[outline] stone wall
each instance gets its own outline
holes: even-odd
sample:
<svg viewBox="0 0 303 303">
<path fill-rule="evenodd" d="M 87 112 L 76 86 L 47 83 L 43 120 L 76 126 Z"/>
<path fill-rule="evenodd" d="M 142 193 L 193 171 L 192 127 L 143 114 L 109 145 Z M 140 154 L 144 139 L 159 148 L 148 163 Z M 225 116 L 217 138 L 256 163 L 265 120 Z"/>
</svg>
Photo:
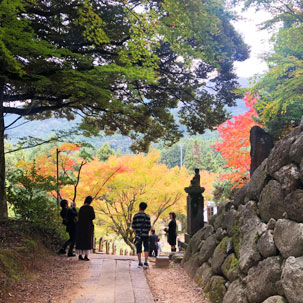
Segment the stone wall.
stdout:
<svg viewBox="0 0 303 303">
<path fill-rule="evenodd" d="M 236 193 L 235 199 L 221 206 L 217 214 L 210 220 L 209 225 L 200 230 L 192 237 L 182 262 L 186 271 L 204 291 L 209 300 L 214 303 L 303 303 L 303 124 L 295 129 L 278 143 L 271 152 L 269 156 L 255 171 L 250 182 Z"/>
</svg>

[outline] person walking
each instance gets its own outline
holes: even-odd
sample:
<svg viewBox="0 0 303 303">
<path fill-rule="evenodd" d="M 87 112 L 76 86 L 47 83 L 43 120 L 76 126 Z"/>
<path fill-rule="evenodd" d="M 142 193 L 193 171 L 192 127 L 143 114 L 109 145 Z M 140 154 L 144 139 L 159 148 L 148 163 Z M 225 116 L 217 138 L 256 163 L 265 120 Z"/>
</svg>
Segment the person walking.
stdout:
<svg viewBox="0 0 303 303">
<path fill-rule="evenodd" d="M 150 243 L 149 240 L 149 232 L 151 228 L 150 217 L 149 215 L 145 213 L 146 207 L 147 209 L 147 205 L 145 202 L 141 202 L 139 206 L 139 212 L 134 215 L 132 223 L 132 227 L 136 234 L 135 243 L 138 259 L 139 262 L 137 267 L 147 269 L 149 266 L 148 262 L 149 250 Z M 141 259 L 142 251 L 142 243 L 144 247 L 144 251 L 145 259 L 144 263 L 143 265 Z"/>
<path fill-rule="evenodd" d="M 174 212 L 170 212 L 169 214 L 171 222 L 170 220 L 168 227 L 169 228 L 165 228 L 166 233 L 167 231 L 168 242 L 171 247 L 171 251 L 174 252 L 176 252 L 176 244 L 177 232 L 176 215 Z"/>
<path fill-rule="evenodd" d="M 157 257 L 158 253 L 158 246 L 159 238 L 157 234 L 156 235 L 155 230 L 153 227 L 151 230 L 150 240 L 150 244 L 149 257 Z"/>
<path fill-rule="evenodd" d="M 87 196 L 84 202 L 84 205 L 80 208 L 79 213 L 79 217 L 77 234 L 76 245 L 76 250 L 79 255 L 79 260 L 89 261 L 88 255 L 93 248 L 94 227 L 93 222 L 95 218 L 95 214 L 94 209 L 90 204 L 92 203 L 93 199 L 91 196 Z"/>
<path fill-rule="evenodd" d="M 66 200 L 62 200 L 60 204 L 60 205 L 62 209 L 60 213 L 60 215 L 63 219 L 62 224 L 64 224 L 69 235 L 69 239 L 65 242 L 63 246 L 59 251 L 60 254 L 66 254 L 66 250 L 69 245 L 68 257 L 74 257 L 75 255 L 73 252 L 74 247 L 76 239 L 77 218 L 78 214 L 77 215 L 76 205 L 73 201 L 70 208 L 68 206 L 68 201 Z"/>
</svg>

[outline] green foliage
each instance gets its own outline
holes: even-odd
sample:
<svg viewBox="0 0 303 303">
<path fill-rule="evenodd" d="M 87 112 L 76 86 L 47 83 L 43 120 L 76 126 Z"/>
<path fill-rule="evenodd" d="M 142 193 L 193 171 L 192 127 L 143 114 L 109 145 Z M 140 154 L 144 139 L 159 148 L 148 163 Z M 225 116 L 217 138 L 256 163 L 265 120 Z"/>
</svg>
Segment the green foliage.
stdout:
<svg viewBox="0 0 303 303">
<path fill-rule="evenodd" d="M 106 161 L 110 156 L 115 154 L 115 151 L 111 148 L 107 142 L 105 144 L 100 147 L 97 151 L 96 155 L 98 159 L 102 161 Z"/>
<path fill-rule="evenodd" d="M 233 199 L 234 193 L 232 189 L 233 188 L 233 184 L 232 184 L 227 180 L 223 180 L 225 181 L 218 181 L 214 184 L 214 188 L 213 193 L 214 201 L 219 202 L 228 201 Z"/>
<path fill-rule="evenodd" d="M 22 170 L 17 170 L 10 174 L 8 180 L 9 184 L 7 192 L 7 198 L 9 203 L 13 209 L 15 216 L 23 221 L 31 223 L 31 228 L 37 233 L 42 234 L 47 246 L 51 245 L 55 246 L 59 244 L 65 236 L 59 216 L 55 199 L 48 194 L 55 189 L 53 184 L 55 184 L 52 177 L 45 177 L 37 174 L 37 172 L 33 166 L 33 168 L 30 175 L 26 175 Z"/>
<path fill-rule="evenodd" d="M 246 60 L 248 54 L 246 46 L 231 24 L 232 17 L 227 13 L 221 2 L 210 0 L 203 2 L 196 0 L 185 2 L 180 0 L 150 1 L 137 0 L 125 1 L 106 1 L 92 0 L 36 1 L 14 0 L 1 2 L 0 61 L 2 68 L 0 74 L 0 82 L 3 86 L 4 112 L 16 114 L 33 120 L 53 117 L 62 117 L 72 120 L 79 114 L 83 119 L 81 127 L 85 134 L 103 132 L 107 135 L 118 133 L 128 136 L 133 140 L 132 150 L 147 151 L 150 142 L 163 138 L 168 143 L 175 143 L 182 135 L 170 110 L 179 107 L 180 119 L 191 133 L 203 132 L 207 128 L 213 128 L 224 120 L 226 114 L 224 105 L 232 105 L 237 95 L 233 90 L 237 85 L 233 71 L 233 62 Z M 210 94 L 202 84 L 212 71 L 217 75 L 212 81 L 215 94 Z M 18 100 L 18 108 L 14 105 Z"/>
<path fill-rule="evenodd" d="M 303 115 L 303 30 L 303 6 L 302 1 L 293 0 L 283 1 L 277 1 L 254 0 L 245 2 L 247 6 L 254 5 L 260 8 L 265 8 L 271 13 L 273 17 L 264 23 L 264 27 L 274 27 L 276 31 L 272 38 L 273 50 L 266 58 L 269 71 L 255 80 L 255 84 L 251 90 L 258 97 L 259 101 L 256 106 L 261 122 L 274 137 L 277 140 L 288 132 L 290 128 L 298 125 Z"/>
<path fill-rule="evenodd" d="M 170 147 L 159 146 L 161 153 L 161 162 L 166 164 L 170 168 L 177 166 L 180 166 L 181 150 L 180 144 L 182 144 L 183 157 L 182 161 L 185 166 L 190 173 L 192 173 L 196 167 L 202 170 L 206 170 L 210 172 L 217 172 L 221 171 L 224 165 L 224 161 L 222 158 L 220 153 L 216 151 L 212 145 L 214 145 L 218 139 L 217 139 L 216 135 L 212 135 L 211 138 L 198 137 L 192 138 L 187 138 L 183 140 L 178 144 L 176 144 Z"/>
</svg>

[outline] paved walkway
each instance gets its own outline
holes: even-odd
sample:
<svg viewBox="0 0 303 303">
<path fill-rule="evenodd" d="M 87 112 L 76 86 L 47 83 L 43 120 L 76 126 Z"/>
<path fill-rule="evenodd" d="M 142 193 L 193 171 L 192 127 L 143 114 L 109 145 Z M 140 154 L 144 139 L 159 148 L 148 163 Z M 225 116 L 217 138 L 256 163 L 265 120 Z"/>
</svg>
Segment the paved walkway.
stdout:
<svg viewBox="0 0 303 303">
<path fill-rule="evenodd" d="M 91 258 L 88 276 L 80 287 L 81 289 L 80 293 L 73 303 L 150 303 L 154 302 L 151 292 L 144 273 L 142 269 L 137 268 L 137 262 L 135 258 L 131 257 L 120 256 L 98 255 L 91 255 Z"/>
</svg>

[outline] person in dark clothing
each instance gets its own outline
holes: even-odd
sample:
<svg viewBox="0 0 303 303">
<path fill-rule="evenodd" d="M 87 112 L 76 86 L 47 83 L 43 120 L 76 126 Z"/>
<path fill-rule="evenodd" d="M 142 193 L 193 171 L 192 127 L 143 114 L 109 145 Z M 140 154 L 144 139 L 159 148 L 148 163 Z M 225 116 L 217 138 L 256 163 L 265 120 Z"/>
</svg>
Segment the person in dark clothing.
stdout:
<svg viewBox="0 0 303 303">
<path fill-rule="evenodd" d="M 157 234 L 156 235 L 155 230 L 153 227 L 151 230 L 150 240 L 150 244 L 149 257 L 157 257 L 158 253 L 158 246 L 159 238 Z"/>
<path fill-rule="evenodd" d="M 76 248 L 77 252 L 79 255 L 79 260 L 89 261 L 88 257 L 89 253 L 93 248 L 93 244 L 94 230 L 93 220 L 95 219 L 95 215 L 93 207 L 90 205 L 94 199 L 90 196 L 87 196 L 84 202 L 84 205 L 80 208 L 79 212 L 78 231 L 77 229 Z"/>
<path fill-rule="evenodd" d="M 76 204 L 73 202 L 70 208 L 68 206 L 68 201 L 66 200 L 62 200 L 60 204 L 60 205 L 62 209 L 60 213 L 60 215 L 63 219 L 62 224 L 66 225 L 66 230 L 69 234 L 69 239 L 65 242 L 63 246 L 59 251 L 60 254 L 65 254 L 66 252 L 67 247 L 69 246 L 68 257 L 74 257 L 75 255 L 73 252 L 74 247 L 76 238 L 77 220 L 77 216 L 78 216 L 76 208 Z"/>
<path fill-rule="evenodd" d="M 139 206 L 139 212 L 133 216 L 132 228 L 135 230 L 136 236 L 135 242 L 137 253 L 139 263 L 138 266 L 140 268 L 142 267 L 147 268 L 149 267 L 148 263 L 149 247 L 150 242 L 149 241 L 149 232 L 151 228 L 150 217 L 150 216 L 145 213 L 146 207 L 147 209 L 147 205 L 145 202 L 141 202 Z M 143 266 L 141 259 L 142 249 L 142 243 L 144 247 L 144 249 L 145 261 Z"/>
<path fill-rule="evenodd" d="M 176 215 L 174 212 L 171 212 L 169 215 L 171 220 L 169 223 L 168 228 L 165 228 L 166 233 L 167 231 L 168 243 L 170 244 L 172 253 L 173 252 L 176 252 L 176 244 L 177 232 Z"/>
</svg>

